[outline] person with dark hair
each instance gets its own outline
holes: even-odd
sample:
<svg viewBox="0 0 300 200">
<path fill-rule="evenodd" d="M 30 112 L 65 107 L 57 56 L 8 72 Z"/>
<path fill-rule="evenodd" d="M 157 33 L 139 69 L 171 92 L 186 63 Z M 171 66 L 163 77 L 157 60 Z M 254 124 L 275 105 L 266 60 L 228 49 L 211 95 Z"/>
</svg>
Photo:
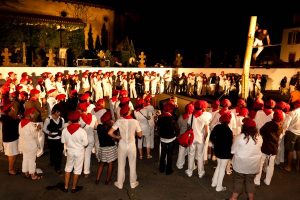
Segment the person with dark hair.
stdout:
<svg viewBox="0 0 300 200">
<path fill-rule="evenodd" d="M 257 58 L 263 50 L 264 49 L 263 44 L 264 46 L 264 40 L 268 41 L 267 42 L 267 45 L 270 45 L 270 39 L 269 34 L 267 30 L 268 29 L 262 29 L 258 28 L 257 31 L 257 36 L 255 38 L 254 42 L 253 47 L 257 47 L 257 51 L 253 54 L 253 59 L 256 60 Z"/>
<path fill-rule="evenodd" d="M 54 168 L 55 170 L 58 174 L 62 174 L 61 168 L 63 145 L 61 142 L 61 136 L 65 121 L 60 115 L 61 115 L 61 113 L 58 107 L 54 106 L 51 112 L 51 115 L 47 118 L 46 119 L 43 126 L 43 131 L 47 136 L 48 134 L 48 140 L 47 140 L 50 152 L 50 165 L 55 167 Z"/>
<path fill-rule="evenodd" d="M 223 180 L 225 173 L 226 167 L 228 163 L 229 159 L 231 159 L 232 155 L 231 152 L 231 148 L 233 140 L 233 135 L 232 131 L 229 127 L 228 124 L 230 123 L 232 116 L 230 112 L 226 112 L 220 116 L 219 120 L 221 124 L 216 125 L 212 131 L 210 137 L 210 141 L 213 143 L 215 156 L 217 157 L 217 163 L 218 163 L 213 176 L 211 186 L 216 188 L 217 193 L 218 192 L 223 191 L 227 190 L 225 189 L 227 188 L 222 186 Z"/>
<path fill-rule="evenodd" d="M 258 133 L 255 122 L 250 118 L 244 118 L 242 128 L 241 134 L 237 135 L 234 140 L 231 149 L 231 153 L 234 155 L 232 160 L 234 173 L 233 180 L 233 192 L 229 200 L 237 200 L 240 193 L 245 189 L 248 195 L 248 200 L 254 200 L 254 193 L 255 189 L 254 180 L 255 176 L 259 171 L 260 166 L 260 162 L 262 155 L 261 149 L 262 143 L 262 137 Z"/>
<path fill-rule="evenodd" d="M 83 165 L 85 148 L 88 144 L 88 140 L 86 131 L 82 128 L 79 123 L 80 115 L 79 111 L 69 112 L 68 118 L 70 123 L 67 127 L 63 129 L 61 138 L 61 142 L 65 145 L 64 151 L 67 158 L 65 169 L 65 184 L 63 188 L 61 188 L 63 192 L 68 192 L 69 184 L 71 174 L 72 170 L 74 174 L 71 192 L 75 193 L 83 189 L 83 187 L 77 185 L 79 177 L 82 171 Z"/>
<path fill-rule="evenodd" d="M 1 112 L 0 121 L 2 124 L 2 137 L 4 150 L 4 154 L 7 156 L 8 162 L 8 174 L 11 175 L 16 175 L 18 174 L 16 170 L 15 169 L 15 162 L 16 158 L 19 153 L 18 149 L 18 145 L 19 133 L 18 128 L 19 120 L 14 113 L 15 112 L 11 104 L 7 104 L 1 108 L 2 114 Z"/>
</svg>

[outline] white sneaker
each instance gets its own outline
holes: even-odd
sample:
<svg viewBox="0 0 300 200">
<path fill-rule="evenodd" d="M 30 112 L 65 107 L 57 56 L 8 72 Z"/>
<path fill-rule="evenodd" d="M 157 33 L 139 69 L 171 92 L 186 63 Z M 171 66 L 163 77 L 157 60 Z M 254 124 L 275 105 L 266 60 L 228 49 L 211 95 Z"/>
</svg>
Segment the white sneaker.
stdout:
<svg viewBox="0 0 300 200">
<path fill-rule="evenodd" d="M 185 169 L 185 174 L 189 177 L 193 176 L 192 175 L 192 174 L 193 173 L 189 172 L 188 168 L 186 171 Z"/>
<path fill-rule="evenodd" d="M 136 188 L 139 184 L 139 182 L 137 180 L 136 182 L 131 184 L 131 187 L 132 189 Z"/>
<path fill-rule="evenodd" d="M 226 187 L 222 187 L 220 188 L 216 188 L 216 191 L 219 192 L 226 191 L 227 188 Z"/>
<path fill-rule="evenodd" d="M 114 181 L 114 184 L 117 188 L 122 189 L 123 187 L 119 185 L 120 184 L 116 181 L 115 183 Z"/>
<path fill-rule="evenodd" d="M 268 184 L 267 185 L 266 180 L 264 180 L 264 184 L 268 186 L 270 185 L 270 183 Z"/>
<path fill-rule="evenodd" d="M 204 171 L 199 174 L 199 178 L 201 178 L 205 175 L 205 171 Z"/>
</svg>

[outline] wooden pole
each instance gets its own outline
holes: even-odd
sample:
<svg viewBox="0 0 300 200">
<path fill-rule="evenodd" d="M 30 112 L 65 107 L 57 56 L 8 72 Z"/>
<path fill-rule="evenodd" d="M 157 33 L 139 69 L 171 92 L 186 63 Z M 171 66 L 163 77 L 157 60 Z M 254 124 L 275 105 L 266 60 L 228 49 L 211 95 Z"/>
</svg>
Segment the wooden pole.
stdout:
<svg viewBox="0 0 300 200">
<path fill-rule="evenodd" d="M 247 44 L 244 61 L 243 67 L 242 82 L 242 97 L 243 99 L 247 99 L 249 94 L 249 79 L 250 65 L 252 54 L 254 39 L 255 29 L 257 21 L 257 16 L 251 16 L 250 24 L 249 28 Z"/>
</svg>

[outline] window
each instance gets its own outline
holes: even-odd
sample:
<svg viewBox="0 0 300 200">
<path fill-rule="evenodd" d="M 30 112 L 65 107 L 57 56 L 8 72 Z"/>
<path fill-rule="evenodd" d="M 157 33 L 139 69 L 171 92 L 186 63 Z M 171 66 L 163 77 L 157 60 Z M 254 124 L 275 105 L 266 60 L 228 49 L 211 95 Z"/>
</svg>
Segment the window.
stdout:
<svg viewBox="0 0 300 200">
<path fill-rule="evenodd" d="M 300 32 L 298 31 L 291 31 L 293 32 L 289 32 L 288 37 L 288 43 L 289 45 L 300 44 Z"/>
</svg>

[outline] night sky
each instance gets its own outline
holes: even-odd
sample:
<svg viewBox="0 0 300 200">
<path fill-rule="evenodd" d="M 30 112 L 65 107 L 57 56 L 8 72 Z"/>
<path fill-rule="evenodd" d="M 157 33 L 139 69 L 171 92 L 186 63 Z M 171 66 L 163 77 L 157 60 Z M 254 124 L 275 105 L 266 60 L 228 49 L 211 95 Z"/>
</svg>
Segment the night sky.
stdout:
<svg viewBox="0 0 300 200">
<path fill-rule="evenodd" d="M 269 32 L 272 44 L 277 44 L 281 43 L 282 29 L 291 25 L 293 13 L 297 12 L 296 8 L 288 4 L 280 3 L 279 5 L 252 1 L 247 2 L 243 1 L 239 3 L 228 1 L 212 1 L 207 2 L 201 1 L 191 1 L 187 0 L 180 3 L 171 1 L 155 0 L 150 1 L 144 0 L 133 0 L 125 1 L 128 7 L 140 15 L 141 19 L 137 24 L 131 24 L 128 35 L 134 42 L 136 52 L 144 51 L 151 65 L 158 62 L 168 65 L 172 65 L 177 51 L 183 55 L 183 64 L 191 66 L 201 66 L 204 62 L 204 56 L 211 48 L 213 57 L 217 65 L 224 56 L 224 50 L 228 53 L 229 60 L 234 60 L 235 55 L 239 54 L 243 59 L 244 55 L 248 31 L 250 20 L 250 16 L 254 15 L 258 16 L 258 23 L 263 27 L 267 28 Z"/>
</svg>

